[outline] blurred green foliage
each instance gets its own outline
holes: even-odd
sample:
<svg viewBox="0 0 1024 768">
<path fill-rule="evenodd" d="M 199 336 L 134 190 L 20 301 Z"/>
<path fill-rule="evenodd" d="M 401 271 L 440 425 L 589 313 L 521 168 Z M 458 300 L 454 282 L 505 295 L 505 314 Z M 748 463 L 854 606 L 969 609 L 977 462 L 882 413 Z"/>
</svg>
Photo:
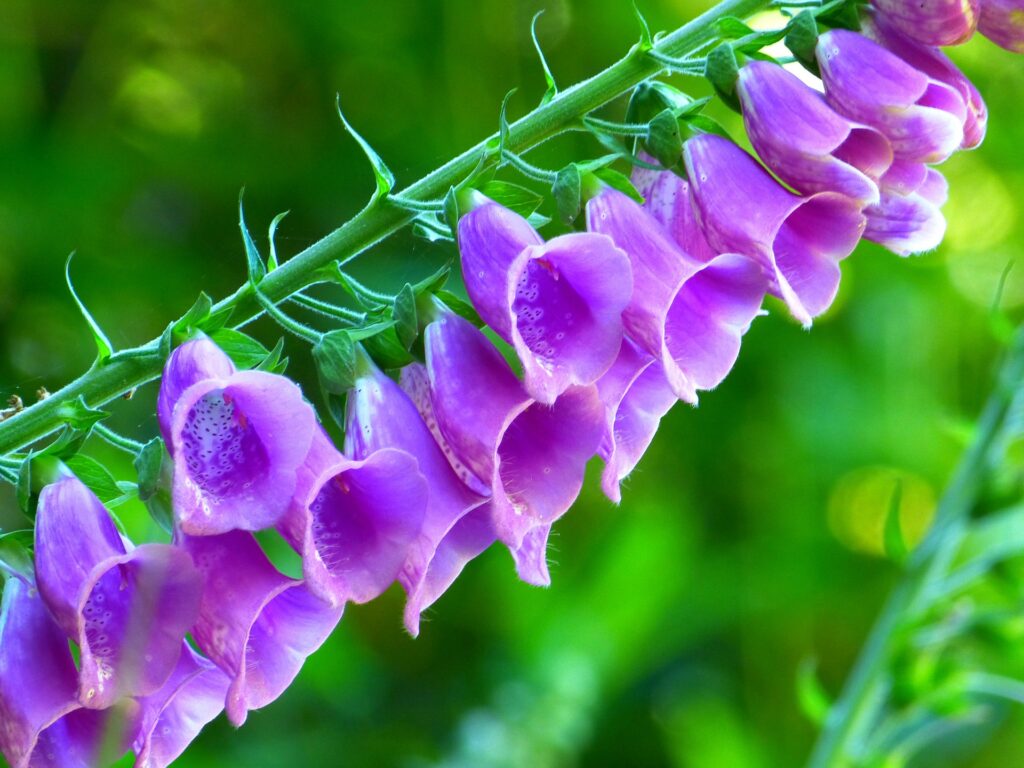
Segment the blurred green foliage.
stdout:
<svg viewBox="0 0 1024 768">
<path fill-rule="evenodd" d="M 1024 67 L 980 38 L 954 54 L 987 97 L 992 117 L 986 146 L 947 164 L 952 190 L 948 241 L 938 252 L 905 261 L 866 245 L 845 263 L 842 295 L 831 313 L 806 334 L 775 303 L 749 334 L 735 372 L 696 409 L 676 406 L 616 509 L 597 494 L 595 478 L 555 533 L 552 588 L 540 591 L 517 583 L 508 555 L 496 548 L 474 563 L 430 613 L 419 641 L 401 631 L 401 590 L 348 612 L 337 632 L 282 699 L 234 733 L 222 719 L 206 730 L 180 766 L 647 766 L 785 768 L 801 764 L 816 733 L 798 707 L 794 684 L 801 661 L 814 655 L 823 687 L 835 694 L 898 570 L 882 556 L 885 519 L 893 486 L 902 482 L 902 529 L 911 544 L 921 535 L 989 385 L 996 348 L 988 312 L 1002 271 L 1023 255 L 1019 196 L 1024 189 Z M 40 387 L 55 389 L 87 368 L 95 351 L 63 283 L 62 264 L 73 249 L 75 286 L 116 347 L 145 342 L 191 305 L 200 289 L 220 298 L 243 280 L 245 261 L 235 222 L 238 189 L 245 185 L 247 219 L 258 236 L 276 213 L 290 209 L 277 234 L 283 258 L 327 233 L 359 208 L 374 188 L 370 168 L 333 113 L 336 91 L 349 119 L 407 183 L 497 128 L 500 98 L 514 86 L 513 117 L 540 100 L 546 85 L 530 39 L 530 17 L 544 6 L 537 33 L 559 85 L 574 83 L 619 57 L 639 36 L 631 9 L 625 0 L 297 0 L 5 0 L 0 5 L 0 393 L 33 402 Z M 403 233 L 361 258 L 355 271 L 370 284 L 391 288 L 422 277 L 455 254 L 450 244 L 430 244 Z M 1010 711 L 990 741 L 970 732 L 943 754 L 980 768 L 1024 763 L 1021 715 Z M 142 441 L 156 434 L 152 385 L 113 407 L 112 425 Z M 676 27 L 706 6 L 684 0 L 648 0 L 642 5 L 653 29 Z M 575 134 L 547 145 L 530 160 L 553 167 L 603 150 Z M 315 393 L 309 350 L 289 340 L 290 372 Z M 1010 271 L 1002 301 L 1013 316 L 1024 303 L 1024 263 Z M 90 452 L 130 479 L 129 459 L 97 441 Z M 135 506 L 121 510 L 135 536 L 161 538 Z M 16 524 L 12 492 L 0 489 L 0 527 Z M 271 346 L 281 332 L 259 324 L 256 332 Z M 738 133 L 736 117 L 714 112 Z"/>
</svg>

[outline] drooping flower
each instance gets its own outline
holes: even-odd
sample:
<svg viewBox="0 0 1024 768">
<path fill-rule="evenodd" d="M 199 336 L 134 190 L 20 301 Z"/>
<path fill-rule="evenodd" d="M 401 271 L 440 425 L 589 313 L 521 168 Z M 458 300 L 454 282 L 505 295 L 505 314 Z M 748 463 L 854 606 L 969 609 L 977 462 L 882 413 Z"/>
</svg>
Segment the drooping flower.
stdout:
<svg viewBox="0 0 1024 768">
<path fill-rule="evenodd" d="M 105 710 L 83 708 L 78 699 L 78 674 L 64 631 L 57 625 L 33 585 L 13 575 L 6 581 L 0 613 L 0 751 L 13 768 L 89 768 L 110 763 L 127 751 L 138 720 L 138 705 L 128 698 Z"/>
<path fill-rule="evenodd" d="M 246 720 L 248 711 L 266 706 L 282 694 L 295 678 L 307 657 L 321 646 L 340 620 L 343 608 L 331 606 L 311 593 L 301 581 L 286 577 L 271 564 L 251 533 L 234 531 L 217 536 L 182 536 L 181 544 L 192 556 L 203 578 L 203 593 L 199 616 L 192 631 L 199 648 L 230 678 L 225 704 L 228 719 L 238 727 Z"/>
<path fill-rule="evenodd" d="M 736 360 L 741 338 L 760 309 L 767 286 L 760 267 L 754 260 L 733 254 L 717 256 L 704 264 L 683 250 L 646 210 L 618 190 L 604 188 L 587 202 L 588 228 L 607 235 L 630 257 L 634 275 L 634 292 L 623 316 L 629 337 L 659 362 L 675 395 L 688 402 L 696 403 L 698 390 L 712 389 L 722 381 Z"/>
<path fill-rule="evenodd" d="M 958 90 L 925 74 L 877 43 L 862 35 L 842 29 L 834 29 L 819 37 L 816 54 L 828 102 L 835 109 L 851 119 L 878 128 L 890 141 L 897 159 L 933 163 L 945 161 L 964 141 L 964 128 L 967 118 L 967 107 Z"/>
<path fill-rule="evenodd" d="M 805 326 L 829 307 L 837 292 L 840 277 L 839 262 L 853 251 L 864 229 L 865 223 L 860 204 L 844 195 L 826 192 L 803 197 L 792 194 L 779 185 L 749 154 L 728 140 L 715 135 L 702 135 L 689 140 L 684 146 L 684 157 L 691 182 L 691 190 L 704 232 L 710 244 L 719 252 L 742 254 L 758 261 L 774 283 L 773 288 L 787 304 L 793 316 Z"/>
<path fill-rule="evenodd" d="M 431 412 L 446 455 L 460 474 L 465 473 L 491 493 L 490 512 L 496 536 L 512 550 L 521 579 L 545 585 L 549 580 L 542 542 L 551 525 L 569 509 L 581 490 L 585 465 L 598 448 L 603 424 L 603 409 L 594 386 L 568 388 L 550 407 L 530 398 L 497 349 L 469 321 L 444 311 L 425 329 L 426 373 L 412 365 L 402 374 L 405 383 L 409 376 L 427 376 Z"/>
<path fill-rule="evenodd" d="M 878 181 L 893 162 L 893 152 L 889 141 L 876 129 L 853 123 L 833 111 L 819 94 L 783 68 L 773 63 L 752 61 L 740 70 L 737 87 L 747 133 L 758 155 L 779 178 L 801 193 L 838 192 L 866 205 L 879 201 Z"/>
<path fill-rule="evenodd" d="M 636 466 L 653 439 L 661 419 L 676 401 L 676 397 L 668 385 L 661 364 L 627 339 L 624 343 L 615 364 L 597 383 L 599 395 L 605 407 L 606 425 L 599 452 L 605 463 L 601 484 L 602 489 L 608 498 L 618 504 L 621 500 L 621 482 Z"/>
<path fill-rule="evenodd" d="M 878 243 L 903 256 L 924 252 L 939 247 L 944 237 L 947 225 L 940 209 L 948 197 L 948 185 L 944 177 L 936 170 L 922 165 L 916 168 L 906 168 L 889 186 L 883 179 L 883 190 L 880 202 L 865 209 L 867 222 L 864 238 Z"/>
<path fill-rule="evenodd" d="M 931 46 L 949 46 L 962 44 L 973 36 L 979 20 L 979 8 L 983 0 L 871 0 L 879 15 L 905 35 L 920 43 Z"/>
<path fill-rule="evenodd" d="M 974 149 L 983 142 L 987 127 L 987 107 L 979 91 L 946 54 L 936 47 L 923 44 L 907 37 L 889 23 L 887 18 L 876 13 L 865 17 L 863 25 L 863 32 L 907 63 L 929 77 L 953 88 L 959 93 L 966 106 L 966 118 L 963 126 L 964 136 L 960 149 Z"/>
<path fill-rule="evenodd" d="M 109 708 L 119 697 L 151 694 L 163 685 L 177 664 L 183 638 L 197 616 L 201 586 L 200 578 L 188 554 L 170 545 L 147 544 L 127 549 L 102 502 L 74 476 L 66 476 L 44 487 L 40 494 L 35 533 L 36 565 L 39 590 L 60 626 L 80 646 L 80 700 L 85 707 Z"/>
<path fill-rule="evenodd" d="M 591 384 L 612 364 L 622 338 L 621 313 L 629 299 L 632 283 L 628 258 L 606 238 L 587 233 L 566 234 L 546 243 L 522 216 L 488 199 L 459 219 L 458 238 L 465 286 L 475 308 L 496 333 L 514 347 L 522 364 L 526 390 L 536 399 L 549 404 L 570 386 Z"/>
<path fill-rule="evenodd" d="M 467 533 L 471 535 L 478 529 L 468 524 L 455 531 L 461 520 L 475 509 L 487 503 L 487 497 L 474 492 L 458 478 L 410 397 L 397 383 L 378 369 L 368 358 L 363 358 L 361 372 L 347 398 L 346 454 L 356 460 L 368 459 L 377 451 L 391 448 L 401 450 L 414 457 L 427 485 L 427 503 L 416 538 L 408 545 L 398 578 L 409 598 L 405 618 L 407 628 L 412 635 L 418 635 L 420 613 L 441 595 L 434 593 L 440 581 L 429 573 L 432 569 L 450 571 L 453 554 L 468 551 L 464 544 Z M 496 539 L 491 531 L 478 539 L 485 548 Z M 463 560 L 451 577 L 452 581 L 464 565 Z M 471 553 L 478 546 L 469 546 Z"/>
<path fill-rule="evenodd" d="M 135 768 L 165 768 L 178 758 L 204 727 L 222 712 L 230 680 L 218 667 L 196 653 L 184 642 L 178 663 L 168 680 L 160 690 L 139 701 L 141 717 L 133 748 L 137 756 Z"/>
<path fill-rule="evenodd" d="M 296 485 L 296 472 L 308 453 L 316 425 L 315 413 L 296 385 L 282 376 L 259 371 L 237 371 L 223 352 L 207 338 L 187 342 L 174 351 L 166 366 L 158 406 L 161 428 L 174 463 L 173 499 L 178 525 L 188 535 L 213 535 L 235 529 L 258 530 L 276 525 L 288 510 Z"/>
<path fill-rule="evenodd" d="M 1012 52 L 1019 53 L 1024 53 L 1024 2 L 1020 0 L 982 0 L 980 17 L 978 26 L 982 34 L 998 45 Z"/>
</svg>

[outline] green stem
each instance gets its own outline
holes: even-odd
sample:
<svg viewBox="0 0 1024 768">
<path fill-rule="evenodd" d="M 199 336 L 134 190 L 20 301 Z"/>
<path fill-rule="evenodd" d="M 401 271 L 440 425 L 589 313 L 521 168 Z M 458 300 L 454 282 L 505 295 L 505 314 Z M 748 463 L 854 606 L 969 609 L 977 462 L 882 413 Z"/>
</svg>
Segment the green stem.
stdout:
<svg viewBox="0 0 1024 768">
<path fill-rule="evenodd" d="M 144 444 L 122 435 L 108 428 L 100 423 L 93 425 L 93 432 L 99 437 L 110 444 L 132 455 L 137 455 L 144 448 Z"/>
<path fill-rule="evenodd" d="M 842 768 L 851 764 L 852 750 L 884 703 L 889 684 L 888 667 L 899 628 L 923 609 L 937 580 L 943 578 L 961 540 L 962 532 L 989 469 L 1000 448 L 1004 424 L 1024 380 L 1024 330 L 1017 334 L 1003 364 L 996 386 L 981 415 L 972 445 L 964 456 L 938 506 L 933 524 L 917 549 L 912 553 L 904 576 L 892 593 L 870 633 L 839 698 L 831 709 L 807 768 Z"/>
<path fill-rule="evenodd" d="M 139 356 L 123 357 L 95 366 L 60 390 L 0 424 L 0 454 L 11 452 L 50 434 L 62 424 L 58 414 L 60 406 L 81 396 L 93 408 L 159 376 L 164 360 L 156 341 L 141 347 Z M 636 47 L 623 58 L 590 79 L 564 90 L 511 125 L 505 147 L 520 154 L 577 124 L 581 117 L 608 103 L 646 79 L 662 72 L 665 66 Z M 383 198 L 369 204 L 346 223 L 269 273 L 260 283 L 261 291 L 276 303 L 307 286 L 317 269 L 337 259 L 345 263 L 410 223 L 417 215 Z M 770 6 L 770 0 L 725 0 L 660 40 L 653 49 L 672 58 L 690 55 L 716 38 L 715 21 L 728 16 L 744 18 Z M 406 200 L 429 201 L 443 198 L 451 188 L 466 179 L 497 144 L 496 134 L 472 147 L 406 188 L 401 194 Z M 247 283 L 215 306 L 214 310 L 232 309 L 232 325 L 239 325 L 262 310 Z"/>
</svg>

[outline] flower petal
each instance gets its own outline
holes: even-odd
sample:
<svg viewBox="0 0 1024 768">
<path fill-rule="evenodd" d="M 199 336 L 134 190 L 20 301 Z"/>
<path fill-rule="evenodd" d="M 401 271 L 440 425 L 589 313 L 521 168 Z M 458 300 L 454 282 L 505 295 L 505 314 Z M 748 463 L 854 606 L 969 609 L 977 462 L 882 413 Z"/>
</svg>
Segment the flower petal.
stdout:
<svg viewBox="0 0 1024 768">
<path fill-rule="evenodd" d="M 939 208 L 920 194 L 905 196 L 883 194 L 881 204 L 866 209 L 868 224 L 864 238 L 882 245 L 902 256 L 933 250 L 941 243 L 945 233 L 946 222 Z"/>
<path fill-rule="evenodd" d="M 978 26 L 982 34 L 998 45 L 1012 52 L 1019 53 L 1024 53 L 1024 7 L 1020 0 L 984 0 L 981 5 L 981 12 Z"/>
<path fill-rule="evenodd" d="M 904 34 L 921 44 L 932 46 L 948 46 L 962 44 L 972 37 L 978 24 L 981 0 L 916 0 L 912 2 L 905 0 L 872 0 L 872 4 L 887 21 Z"/>
<path fill-rule="evenodd" d="M 164 368 L 158 397 L 157 412 L 161 431 L 169 450 L 172 446 L 171 434 L 174 408 L 185 391 L 193 385 L 206 379 L 226 379 L 237 371 L 230 358 L 209 338 L 200 338 L 185 342 L 173 351 Z"/>
</svg>

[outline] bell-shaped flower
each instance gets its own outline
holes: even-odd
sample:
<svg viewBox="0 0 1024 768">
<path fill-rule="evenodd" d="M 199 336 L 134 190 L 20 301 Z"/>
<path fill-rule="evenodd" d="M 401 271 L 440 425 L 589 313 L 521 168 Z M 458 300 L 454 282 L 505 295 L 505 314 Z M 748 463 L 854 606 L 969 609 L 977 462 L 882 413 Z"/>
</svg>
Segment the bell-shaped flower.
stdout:
<svg viewBox="0 0 1024 768">
<path fill-rule="evenodd" d="M 229 720 L 238 727 L 245 721 L 249 710 L 262 708 L 279 697 L 295 678 L 307 657 L 321 646 L 340 620 L 343 608 L 331 606 L 311 593 L 302 582 L 283 575 L 271 564 L 252 534 L 240 530 L 217 536 L 181 537 L 181 544 L 192 556 L 203 577 L 204 590 L 199 615 L 192 632 L 199 647 L 230 679 L 225 705 Z"/>
<path fill-rule="evenodd" d="M 592 384 L 613 362 L 622 338 L 621 312 L 630 298 L 632 282 L 628 258 L 607 239 L 590 233 L 570 233 L 545 242 L 523 217 L 487 198 L 459 220 L 458 239 L 465 285 L 473 304 L 485 322 L 514 348 L 522 364 L 525 386 L 531 397 L 549 404 L 570 386 Z"/>
<path fill-rule="evenodd" d="M 815 49 L 828 103 L 839 112 L 856 121 L 877 128 L 891 141 L 896 159 L 933 163 L 945 161 L 964 141 L 964 126 L 967 119 L 967 107 L 958 90 L 925 74 L 876 42 L 860 34 L 838 28 L 822 34 Z"/>
<path fill-rule="evenodd" d="M 175 669 L 163 687 L 155 693 L 139 700 L 141 712 L 140 723 L 133 747 L 136 757 L 135 768 L 165 768 L 179 757 L 205 726 L 222 712 L 230 680 L 219 668 L 195 652 L 185 643 Z"/>
<path fill-rule="evenodd" d="M 894 160 L 890 142 L 876 129 L 854 123 L 832 110 L 821 95 L 778 64 L 753 60 L 740 70 L 736 86 L 747 133 L 758 155 L 778 177 L 800 193 L 839 192 L 865 205 L 877 203 L 879 199 L 878 181 Z"/>
<path fill-rule="evenodd" d="M 138 705 L 129 698 L 105 710 L 83 708 L 78 699 L 78 675 L 65 633 L 56 623 L 34 587 L 19 577 L 13 576 L 5 583 L 0 611 L 0 751 L 13 768 L 90 768 L 111 763 L 127 751 L 138 722 Z"/>
<path fill-rule="evenodd" d="M 949 46 L 962 44 L 972 37 L 979 22 L 979 6 L 991 0 L 870 0 L 879 16 L 908 37 L 922 44 L 932 46 Z"/>
<path fill-rule="evenodd" d="M 868 224 L 863 237 L 886 247 L 902 257 L 931 250 L 938 247 L 945 235 L 946 221 L 940 210 L 948 198 L 948 184 L 940 172 L 924 165 L 904 168 L 890 186 L 884 178 L 881 202 L 864 209 Z"/>
<path fill-rule="evenodd" d="M 352 389 L 348 392 L 345 452 L 354 460 L 367 460 L 377 451 L 391 448 L 401 450 L 415 458 L 428 490 L 421 526 L 405 549 L 405 560 L 397 577 L 407 594 L 409 606 L 405 615 L 407 629 L 415 636 L 418 632 L 420 612 L 441 595 L 433 595 L 429 603 L 424 602 L 422 594 L 441 545 L 465 516 L 488 501 L 485 497 L 474 492 L 458 478 L 409 395 L 393 380 L 378 369 L 368 357 L 361 358 L 361 370 Z M 447 561 L 451 554 L 442 552 L 441 559 Z M 492 533 L 488 544 L 495 540 Z"/>
<path fill-rule="evenodd" d="M 1024 0 L 982 0 L 980 16 L 978 26 L 982 34 L 998 45 L 1014 53 L 1024 53 Z"/>
<path fill-rule="evenodd" d="M 95 495 L 74 476 L 66 476 L 42 488 L 39 499 L 35 533 L 36 570 L 39 590 L 60 626 L 80 647 L 80 698 L 83 705 L 99 709 L 109 707 L 120 697 L 151 694 L 163 685 L 177 664 L 183 638 L 197 616 L 202 581 L 186 551 L 165 544 L 147 544 L 134 548 L 126 547 L 106 509 Z"/>
<path fill-rule="evenodd" d="M 567 511 L 581 490 L 586 462 L 597 452 L 603 425 L 603 409 L 594 386 L 568 388 L 550 407 L 529 397 L 500 353 L 481 332 L 465 319 L 445 311 L 426 327 L 424 338 L 430 407 L 442 445 L 457 471 L 468 473 L 491 494 L 490 510 L 496 536 L 514 552 L 520 576 L 531 583 L 547 583 L 547 567 L 536 531 L 531 535 L 525 551 L 517 553 L 533 529 L 546 529 Z"/>
<path fill-rule="evenodd" d="M 714 389 L 725 377 L 737 358 L 741 338 L 759 311 L 767 286 L 761 267 L 755 260 L 729 253 L 703 263 L 684 251 L 650 213 L 624 194 L 607 186 L 587 202 L 587 220 L 589 229 L 608 235 L 630 258 L 634 275 L 634 293 L 623 317 L 629 337 L 659 362 L 676 397 L 695 404 L 698 390 Z M 681 199 L 678 193 L 669 193 L 675 202 Z M 651 198 L 660 193 L 657 188 L 652 188 Z"/>
<path fill-rule="evenodd" d="M 615 503 L 621 502 L 621 482 L 634 469 L 652 441 L 662 418 L 677 400 L 668 384 L 660 363 L 626 339 L 616 362 L 597 383 L 599 395 L 605 407 L 606 425 L 599 452 L 605 463 L 601 484 L 603 492 Z"/>
<path fill-rule="evenodd" d="M 213 535 L 236 529 L 257 530 L 275 526 L 287 512 L 296 487 L 296 472 L 308 453 L 316 426 L 315 413 L 296 385 L 283 376 L 259 371 L 237 372 L 222 351 L 207 339 L 190 341 L 177 348 L 166 365 L 158 405 L 161 428 L 174 463 L 173 501 L 179 527 L 188 535 Z"/>
<path fill-rule="evenodd" d="M 830 306 L 837 292 L 840 278 L 839 262 L 854 250 L 866 225 L 859 202 L 843 195 L 826 192 L 803 197 L 792 194 L 781 186 L 750 155 L 727 139 L 712 135 L 702 135 L 689 140 L 684 146 L 684 156 L 691 184 L 691 190 L 703 230 L 710 244 L 719 252 L 743 254 L 759 262 L 773 283 L 773 290 L 785 301 L 794 317 L 806 327 Z"/>
<path fill-rule="evenodd" d="M 902 59 L 906 63 L 935 80 L 954 88 L 960 95 L 966 106 L 966 115 L 963 127 L 964 137 L 960 149 L 973 149 L 983 142 L 987 128 L 987 107 L 979 91 L 948 56 L 936 47 L 923 44 L 908 37 L 895 28 L 886 17 L 876 13 L 865 17 L 862 32 Z"/>
</svg>

